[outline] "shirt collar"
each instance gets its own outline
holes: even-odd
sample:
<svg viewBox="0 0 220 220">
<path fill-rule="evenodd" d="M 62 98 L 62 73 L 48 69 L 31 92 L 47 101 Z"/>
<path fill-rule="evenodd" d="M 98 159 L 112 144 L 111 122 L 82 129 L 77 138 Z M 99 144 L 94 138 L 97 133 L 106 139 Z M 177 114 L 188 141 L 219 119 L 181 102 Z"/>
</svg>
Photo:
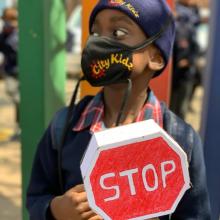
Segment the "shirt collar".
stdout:
<svg viewBox="0 0 220 220">
<path fill-rule="evenodd" d="M 80 131 L 90 127 L 90 131 L 94 132 L 102 130 L 103 126 L 104 102 L 103 104 L 103 90 L 101 90 L 88 104 L 80 117 L 79 121 L 77 123 L 75 127 L 74 125 L 73 131 Z M 158 123 L 162 128 L 163 126 L 163 121 L 161 108 L 160 103 L 152 91 L 149 88 L 148 92 L 148 96 L 147 101 L 139 113 L 135 121 L 136 122 L 150 119 L 154 119 L 156 123 Z"/>
</svg>

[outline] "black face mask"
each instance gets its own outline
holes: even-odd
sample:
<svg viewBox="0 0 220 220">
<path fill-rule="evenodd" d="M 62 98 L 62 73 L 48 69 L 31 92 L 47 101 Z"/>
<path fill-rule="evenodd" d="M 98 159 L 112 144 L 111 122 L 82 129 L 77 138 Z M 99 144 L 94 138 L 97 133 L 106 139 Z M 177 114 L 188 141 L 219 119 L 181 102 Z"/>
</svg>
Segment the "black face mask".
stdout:
<svg viewBox="0 0 220 220">
<path fill-rule="evenodd" d="M 82 55 L 81 64 L 84 75 L 86 80 L 93 86 L 104 86 L 113 84 L 126 82 L 130 77 L 133 70 L 133 61 L 132 56 L 135 51 L 142 49 L 153 43 L 158 37 L 158 34 L 148 39 L 143 43 L 134 47 L 129 46 L 107 37 L 100 37 L 90 36 L 84 49 Z"/>
<path fill-rule="evenodd" d="M 133 61 L 132 56 L 134 52 L 145 48 L 161 37 L 161 36 L 170 24 L 172 19 L 168 18 L 165 24 L 158 33 L 151 37 L 141 44 L 137 45 L 133 47 L 123 44 L 111 38 L 107 37 L 100 37 L 90 36 L 84 49 L 82 54 L 81 65 L 84 74 L 84 78 L 93 86 L 104 86 L 113 84 L 118 83 L 127 82 L 133 70 Z"/>
</svg>

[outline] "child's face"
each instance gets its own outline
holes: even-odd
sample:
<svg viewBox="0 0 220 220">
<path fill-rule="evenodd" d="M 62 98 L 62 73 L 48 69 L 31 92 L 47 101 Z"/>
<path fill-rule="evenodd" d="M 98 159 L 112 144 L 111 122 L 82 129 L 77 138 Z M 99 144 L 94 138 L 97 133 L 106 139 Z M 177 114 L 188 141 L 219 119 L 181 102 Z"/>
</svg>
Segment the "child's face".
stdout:
<svg viewBox="0 0 220 220">
<path fill-rule="evenodd" d="M 131 46 L 135 46 L 140 44 L 144 42 L 146 40 L 146 36 L 136 23 L 126 15 L 120 11 L 107 9 L 102 11 L 96 16 L 94 23 L 92 27 L 92 33 L 96 36 L 106 36 L 118 41 L 121 43 Z"/>
<path fill-rule="evenodd" d="M 125 14 L 119 11 L 110 9 L 105 9 L 97 14 L 91 30 L 94 36 L 106 36 L 111 38 L 121 43 L 131 46 L 136 46 L 141 44 L 145 42 L 147 38 L 145 34 L 139 26 L 130 18 Z M 134 69 L 133 76 L 142 74 L 145 70 L 148 65 L 149 51 L 155 48 L 152 44 L 146 48 L 136 52 L 133 55 L 133 59 Z"/>
</svg>

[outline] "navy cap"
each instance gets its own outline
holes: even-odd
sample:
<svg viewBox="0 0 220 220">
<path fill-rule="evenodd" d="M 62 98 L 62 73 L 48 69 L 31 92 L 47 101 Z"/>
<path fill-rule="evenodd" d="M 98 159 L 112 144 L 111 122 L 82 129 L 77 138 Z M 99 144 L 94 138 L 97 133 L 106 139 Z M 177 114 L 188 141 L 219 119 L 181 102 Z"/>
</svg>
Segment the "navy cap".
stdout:
<svg viewBox="0 0 220 220">
<path fill-rule="evenodd" d="M 113 9 L 118 10 L 124 13 L 137 23 L 144 32 L 147 37 L 151 37 L 157 34 L 166 27 L 165 31 L 161 35 L 154 43 L 160 50 L 165 62 L 165 66 L 167 66 L 172 51 L 175 35 L 175 23 L 173 15 L 171 10 L 166 1 L 167 0 L 100 0 L 96 5 L 93 10 L 90 16 L 90 20 L 89 25 L 90 31 L 96 16 L 101 10 L 108 9 Z M 163 71 L 158 71 L 155 76 L 159 75 Z M 169 25 L 166 24 L 169 22 Z"/>
</svg>

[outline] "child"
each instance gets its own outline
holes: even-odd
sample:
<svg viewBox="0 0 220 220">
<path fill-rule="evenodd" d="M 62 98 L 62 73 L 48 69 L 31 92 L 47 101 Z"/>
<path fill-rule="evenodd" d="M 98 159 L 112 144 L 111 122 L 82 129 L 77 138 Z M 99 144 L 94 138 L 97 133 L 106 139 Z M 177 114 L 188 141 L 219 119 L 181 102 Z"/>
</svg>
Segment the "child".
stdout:
<svg viewBox="0 0 220 220">
<path fill-rule="evenodd" d="M 168 63 L 174 39 L 174 20 L 165 0 L 114 0 L 99 0 L 90 17 L 90 36 L 82 54 L 82 67 L 84 76 L 92 86 L 105 86 L 95 97 L 87 97 L 74 107 L 70 107 L 69 116 L 71 116 L 65 129 L 65 135 L 63 139 L 62 149 L 56 147 L 56 138 L 54 138 L 54 131 L 60 133 L 60 127 L 56 125 L 56 121 L 63 117 L 64 111 L 58 113 L 44 135 L 39 145 L 33 166 L 32 175 L 27 195 L 27 205 L 30 215 L 30 219 L 41 220 L 41 219 L 76 220 L 86 219 L 95 220 L 101 219 L 89 207 L 80 172 L 80 162 L 93 132 L 116 126 L 149 119 L 153 119 L 169 133 L 183 148 L 187 154 L 189 162 L 189 169 L 192 186 L 186 193 L 172 216 L 164 216 L 159 219 L 192 220 L 190 219 L 206 220 L 210 219 L 209 203 L 207 193 L 205 178 L 205 169 L 200 141 L 198 136 L 192 128 L 168 110 L 164 104 L 161 105 L 149 87 L 149 80 L 161 73 Z"/>
</svg>

